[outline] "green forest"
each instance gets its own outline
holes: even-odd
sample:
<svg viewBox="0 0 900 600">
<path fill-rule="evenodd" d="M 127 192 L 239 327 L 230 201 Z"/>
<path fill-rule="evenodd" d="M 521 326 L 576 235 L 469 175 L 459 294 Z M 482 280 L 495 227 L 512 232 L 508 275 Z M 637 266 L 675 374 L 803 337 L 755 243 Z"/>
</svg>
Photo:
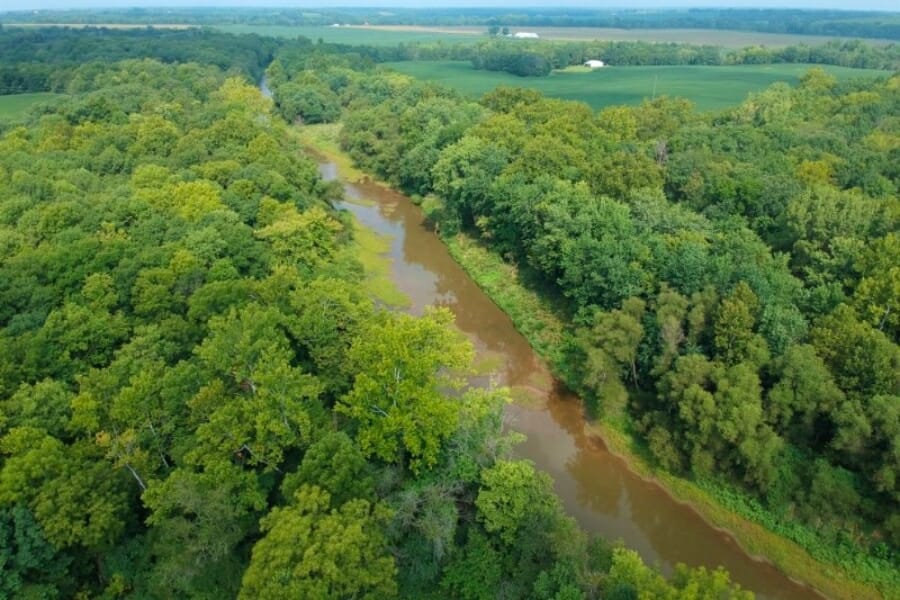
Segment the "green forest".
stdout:
<svg viewBox="0 0 900 600">
<path fill-rule="evenodd" d="M 336 194 L 287 134 L 287 125 L 251 81 L 196 62 L 168 65 L 149 59 L 52 67 L 68 97 L 36 108 L 21 124 L 6 124 L 0 140 L 0 509 L 0 597 L 9 598 L 440 598 L 577 598 L 600 594 L 745 598 L 722 571 L 679 569 L 669 581 L 642 563 L 635 552 L 586 535 L 564 514 L 547 477 L 508 453 L 517 438 L 502 431 L 503 389 L 465 389 L 473 352 L 440 309 L 418 319 L 380 309 L 364 294 L 349 219 L 331 206 Z"/>
<path fill-rule="evenodd" d="M 0 598 L 221 598 L 750 599 L 721 569 L 677 567 L 668 579 L 619 542 L 587 534 L 566 514 L 548 476 L 512 454 L 520 436 L 503 427 L 506 389 L 469 387 L 474 351 L 442 308 L 418 318 L 393 312 L 369 297 L 351 216 L 335 207 L 342 190 L 324 181 L 291 132 L 299 124 L 340 122 L 340 144 L 361 169 L 415 196 L 441 235 L 469 237 L 517 268 L 563 315 L 570 332 L 545 352 L 557 374 L 586 401 L 593 415 L 634 430 L 657 465 L 675 474 L 716 486 L 759 512 L 765 524 L 891 598 L 900 588 L 900 76 L 841 81 L 812 68 L 795 88 L 778 83 L 728 110 L 705 114 L 684 100 L 666 97 L 600 110 L 516 88 L 499 88 L 477 100 L 376 67 L 402 52 L 208 31 L 0 30 L 2 93 L 56 92 L 21 117 L 0 121 Z M 273 100 L 256 88 L 265 71 Z"/>
<path fill-rule="evenodd" d="M 795 89 L 779 83 L 720 114 L 697 113 L 687 101 L 661 97 L 637 107 L 611 107 L 596 113 L 583 104 L 548 99 L 531 90 L 500 88 L 475 102 L 444 89 L 389 73 L 359 74 L 337 55 L 327 70 L 318 59 L 285 53 L 268 70 L 279 108 L 288 117 L 314 122 L 343 118 L 342 145 L 362 168 L 422 199 L 423 205 L 444 236 L 463 231 L 520 268 L 567 316 L 573 332 L 549 353 L 559 374 L 606 418 L 627 420 L 658 464 L 675 473 L 720 482 L 765 513 L 764 519 L 822 557 L 842 564 L 885 589 L 899 589 L 896 548 L 900 542 L 900 400 L 898 195 L 900 152 L 900 78 L 838 82 L 821 70 L 810 70 Z"/>
</svg>

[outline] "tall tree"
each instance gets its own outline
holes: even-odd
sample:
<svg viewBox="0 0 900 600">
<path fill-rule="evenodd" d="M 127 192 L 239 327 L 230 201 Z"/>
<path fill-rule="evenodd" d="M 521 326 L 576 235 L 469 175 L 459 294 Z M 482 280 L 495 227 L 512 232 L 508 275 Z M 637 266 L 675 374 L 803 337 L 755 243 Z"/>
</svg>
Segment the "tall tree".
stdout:
<svg viewBox="0 0 900 600">
<path fill-rule="evenodd" d="M 362 600 L 376 600 L 396 595 L 394 559 L 388 554 L 384 538 L 380 531 L 388 514 L 382 506 L 371 506 L 366 500 L 350 500 L 338 509 L 330 509 L 330 495 L 319 488 L 303 485 L 296 493 L 292 504 L 283 508 L 275 508 L 259 523 L 265 536 L 254 546 L 251 561 L 244 575 L 239 598 L 273 600 L 287 597 L 302 598 L 358 598 Z"/>
<path fill-rule="evenodd" d="M 383 316 L 363 330 L 350 348 L 349 359 L 356 375 L 352 389 L 337 404 L 336 411 L 352 418 L 357 427 L 360 446 L 367 455 L 374 455 L 388 462 L 409 463 L 415 472 L 436 463 L 443 444 L 457 426 L 459 409 L 457 401 L 447 396 L 448 391 L 462 385 L 461 370 L 469 367 L 472 357 L 472 348 L 448 328 L 453 316 L 445 309 L 437 309 L 418 319 L 403 315 L 393 317 Z"/>
</svg>

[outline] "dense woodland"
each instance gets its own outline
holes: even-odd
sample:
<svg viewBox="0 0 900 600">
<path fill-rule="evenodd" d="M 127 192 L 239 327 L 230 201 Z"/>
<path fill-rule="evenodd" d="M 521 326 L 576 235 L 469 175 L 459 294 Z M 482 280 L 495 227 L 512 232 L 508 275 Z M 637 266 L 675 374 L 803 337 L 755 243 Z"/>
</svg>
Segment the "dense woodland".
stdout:
<svg viewBox="0 0 900 600">
<path fill-rule="evenodd" d="M 43 91 L 64 92 L 72 90 L 81 91 L 74 79 L 86 71 L 72 68 L 94 62 L 96 70 L 102 70 L 109 62 L 138 58 L 151 58 L 168 63 L 196 62 L 215 65 L 225 71 L 258 79 L 280 45 L 280 41 L 255 35 L 231 36 L 206 30 L 122 30 L 91 28 L 80 29 L 47 28 L 43 29 L 12 29 L 0 30 L 0 54 L 4 59 L 0 67 L 0 95 Z"/>
<path fill-rule="evenodd" d="M 508 455 L 517 438 L 501 431 L 505 390 L 465 387 L 473 350 L 450 326 L 449 312 L 436 310 L 418 319 L 377 308 L 364 292 L 349 218 L 331 205 L 339 191 L 320 180 L 315 165 L 293 142 L 288 126 L 246 76 L 231 76 L 214 64 L 102 59 L 79 67 L 49 58 L 67 96 L 36 108 L 23 124 L 0 124 L 0 597 L 7 598 L 495 598 L 748 598 L 730 586 L 726 572 L 679 568 L 668 581 L 642 563 L 635 552 L 586 536 L 562 510 L 547 476 Z M 321 86 L 367 113 L 400 102 L 427 102 L 448 125 L 421 158 L 420 190 L 432 187 L 431 165 L 442 147 L 457 147 L 470 126 L 513 115 L 452 97 L 390 77 L 321 66 Z M 348 118 L 348 136 L 362 135 L 361 123 Z M 279 90 L 290 84 L 272 68 Z M 113 36 L 109 57 L 122 50 Z M 475 216 L 460 209 L 460 224 Z"/>
<path fill-rule="evenodd" d="M 627 420 L 658 463 L 671 471 L 743 491 L 769 520 L 820 557 L 847 564 L 896 591 L 900 540 L 900 242 L 898 235 L 900 169 L 900 76 L 842 84 L 813 68 L 795 89 L 779 83 L 721 114 L 700 114 L 684 100 L 659 98 L 637 107 L 611 107 L 594 114 L 587 105 L 543 98 L 537 92 L 500 88 L 476 102 L 389 72 L 358 73 L 346 59 L 285 55 L 268 69 L 277 101 L 285 115 L 315 121 L 343 113 L 342 144 L 361 167 L 425 200 L 424 205 L 444 235 L 465 231 L 516 265 L 568 315 L 574 331 L 553 356 L 558 371 L 606 418 Z M 299 90 L 317 90 L 316 102 L 303 98 Z"/>
</svg>

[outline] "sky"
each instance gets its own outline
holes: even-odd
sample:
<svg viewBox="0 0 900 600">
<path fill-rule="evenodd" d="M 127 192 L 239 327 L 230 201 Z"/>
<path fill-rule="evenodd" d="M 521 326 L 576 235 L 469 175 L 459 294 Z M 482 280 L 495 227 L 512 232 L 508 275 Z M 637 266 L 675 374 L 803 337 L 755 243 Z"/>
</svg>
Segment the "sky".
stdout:
<svg viewBox="0 0 900 600">
<path fill-rule="evenodd" d="M 110 7 L 182 7 L 211 6 L 304 7 L 308 8 L 344 6 L 365 7 L 411 7 L 426 8 L 430 6 L 450 7 L 465 6 L 483 6 L 513 8 L 517 7 L 568 6 L 583 8 L 642 8 L 733 7 L 818 8 L 900 11 L 900 0 L 859 0 L 855 2 L 844 0 L 602 0 L 488 0 L 441 0 L 437 2 L 428 2 L 421 0 L 343 0 L 329 2 L 325 0 L 265 0 L 258 2 L 243 0 L 0 0 L 0 10 L 52 9 Z"/>
</svg>

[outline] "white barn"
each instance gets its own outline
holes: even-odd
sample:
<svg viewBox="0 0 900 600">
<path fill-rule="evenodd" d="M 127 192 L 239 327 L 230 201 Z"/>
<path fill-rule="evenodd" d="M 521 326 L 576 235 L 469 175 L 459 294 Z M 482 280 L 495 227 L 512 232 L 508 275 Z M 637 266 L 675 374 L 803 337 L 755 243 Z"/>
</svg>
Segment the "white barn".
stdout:
<svg viewBox="0 0 900 600">
<path fill-rule="evenodd" d="M 589 60 L 584 63 L 584 66 L 592 69 L 601 68 L 606 66 L 603 60 Z"/>
<path fill-rule="evenodd" d="M 539 34 L 532 32 L 517 32 L 513 34 L 513 38 L 520 39 L 539 39 Z"/>
</svg>

